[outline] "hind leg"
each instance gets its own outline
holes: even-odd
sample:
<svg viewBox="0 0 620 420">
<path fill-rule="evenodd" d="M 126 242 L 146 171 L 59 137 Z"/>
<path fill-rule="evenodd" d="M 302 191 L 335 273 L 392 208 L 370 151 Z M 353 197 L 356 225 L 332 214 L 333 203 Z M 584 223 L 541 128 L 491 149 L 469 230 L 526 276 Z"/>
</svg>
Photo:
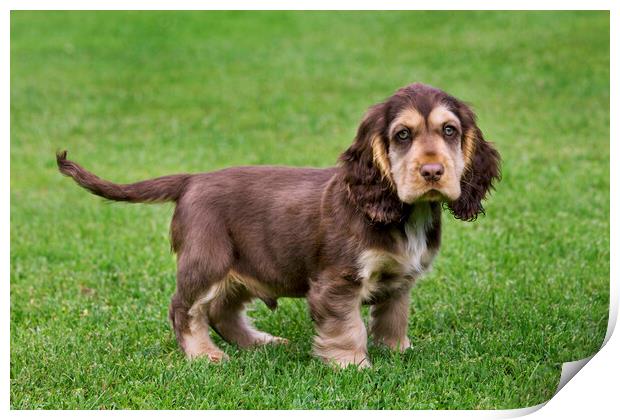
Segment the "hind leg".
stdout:
<svg viewBox="0 0 620 420">
<path fill-rule="evenodd" d="M 184 240 L 183 246 L 178 250 L 177 288 L 170 307 L 170 318 L 179 344 L 189 359 L 205 356 L 215 363 L 228 358 L 210 338 L 207 312 L 210 301 L 219 294 L 232 261 L 232 248 L 228 237 L 225 232 L 221 231 L 221 224 L 205 223 L 195 226 Z M 212 238 L 208 243 L 204 238 Z"/>
<path fill-rule="evenodd" d="M 170 317 L 172 321 L 178 343 L 188 358 L 192 359 L 200 357 L 206 357 L 211 361 L 217 363 L 227 359 L 228 357 L 211 339 L 209 332 L 209 327 L 206 314 L 206 305 L 202 302 L 197 302 L 189 307 L 183 303 L 178 293 L 173 297 L 170 309 Z"/>
<path fill-rule="evenodd" d="M 230 276 L 221 284 L 224 286 L 219 289 L 218 293 L 210 302 L 208 308 L 208 319 L 214 330 L 229 343 L 234 343 L 243 348 L 272 343 L 286 343 L 287 340 L 258 330 L 252 325 L 250 320 L 245 313 L 245 307 L 253 298 L 253 296 L 244 285 L 237 281 L 234 276 Z"/>
</svg>

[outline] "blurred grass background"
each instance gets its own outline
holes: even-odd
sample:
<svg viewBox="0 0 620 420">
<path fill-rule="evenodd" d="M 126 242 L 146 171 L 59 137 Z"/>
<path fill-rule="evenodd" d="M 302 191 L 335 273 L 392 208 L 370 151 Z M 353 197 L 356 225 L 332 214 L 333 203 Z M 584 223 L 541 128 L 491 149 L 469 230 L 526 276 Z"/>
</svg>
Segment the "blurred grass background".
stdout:
<svg viewBox="0 0 620 420">
<path fill-rule="evenodd" d="M 609 12 L 11 12 L 11 408 L 377 408 L 428 409 L 517 408 L 541 403 L 554 395 L 562 362 L 590 356 L 599 349 L 607 326 L 609 271 Z M 486 206 L 488 215 L 469 225 L 445 216 L 444 245 L 431 273 L 413 289 L 410 334 L 414 348 L 401 356 L 370 346 L 373 369 L 334 371 L 309 356 L 313 330 L 304 301 L 285 299 L 274 314 L 258 303 L 251 311 L 259 328 L 291 339 L 290 346 L 246 351 L 222 344 L 232 361 L 220 366 L 184 360 L 167 322 L 167 307 L 175 282 L 175 258 L 169 253 L 168 226 L 173 206 L 105 204 L 57 173 L 53 154 L 60 148 L 95 173 L 117 182 L 129 182 L 171 173 L 207 171 L 234 165 L 271 164 L 330 167 L 350 142 L 366 108 L 415 80 L 435 85 L 474 105 L 487 139 L 495 142 L 503 157 L 503 180 Z"/>
</svg>

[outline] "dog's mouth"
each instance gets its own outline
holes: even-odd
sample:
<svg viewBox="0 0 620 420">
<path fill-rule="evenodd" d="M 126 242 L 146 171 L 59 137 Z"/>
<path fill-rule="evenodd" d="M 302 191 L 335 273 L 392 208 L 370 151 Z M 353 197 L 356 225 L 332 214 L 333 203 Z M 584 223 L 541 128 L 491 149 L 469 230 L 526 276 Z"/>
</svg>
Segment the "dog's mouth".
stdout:
<svg viewBox="0 0 620 420">
<path fill-rule="evenodd" d="M 408 190 L 410 191 L 404 190 L 402 196 L 399 192 L 399 197 L 403 202 L 411 204 L 415 202 L 452 202 L 459 198 L 461 193 L 460 186 L 445 182 L 431 181 L 417 184 Z"/>
<path fill-rule="evenodd" d="M 460 188 L 451 188 L 446 185 L 441 186 L 432 184 L 427 187 L 425 192 L 417 199 L 420 201 L 449 202 L 456 200 L 460 195 Z"/>
<path fill-rule="evenodd" d="M 447 200 L 447 197 L 440 191 L 436 189 L 430 189 L 421 196 L 420 199 L 422 201 L 443 201 Z"/>
</svg>

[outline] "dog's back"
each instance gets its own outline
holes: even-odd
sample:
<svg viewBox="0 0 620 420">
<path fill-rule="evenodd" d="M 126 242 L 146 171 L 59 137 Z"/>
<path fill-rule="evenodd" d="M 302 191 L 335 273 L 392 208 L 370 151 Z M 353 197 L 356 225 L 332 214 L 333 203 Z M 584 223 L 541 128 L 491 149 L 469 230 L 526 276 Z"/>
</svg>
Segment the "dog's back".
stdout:
<svg viewBox="0 0 620 420">
<path fill-rule="evenodd" d="M 178 200 L 171 227 L 173 249 L 177 252 L 208 254 L 208 259 L 213 261 L 212 254 L 216 251 L 213 243 L 217 242 L 218 252 L 225 252 L 215 260 L 231 260 L 232 269 L 239 274 L 256 280 L 277 289 L 279 296 L 303 296 L 306 290 L 310 267 L 315 267 L 317 243 L 320 239 L 321 199 L 326 186 L 336 173 L 336 168 L 318 169 L 306 168 L 266 167 L 236 167 L 192 176 Z M 222 243 L 226 244 L 225 249 L 230 249 L 230 253 L 224 251 Z"/>
</svg>

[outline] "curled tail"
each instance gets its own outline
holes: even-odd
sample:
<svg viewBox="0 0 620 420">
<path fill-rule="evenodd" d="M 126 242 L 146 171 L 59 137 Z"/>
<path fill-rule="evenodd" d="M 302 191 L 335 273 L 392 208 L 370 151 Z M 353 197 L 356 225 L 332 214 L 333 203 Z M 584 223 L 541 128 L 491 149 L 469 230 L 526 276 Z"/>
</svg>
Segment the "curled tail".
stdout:
<svg viewBox="0 0 620 420">
<path fill-rule="evenodd" d="M 191 175 L 184 174 L 165 176 L 153 179 L 130 184 L 116 184 L 102 179 L 93 174 L 74 162 L 67 159 L 67 151 L 56 153 L 58 168 L 61 173 L 74 179 L 76 183 L 94 194 L 110 200 L 133 202 L 131 203 L 176 201 L 180 196 Z"/>
</svg>

